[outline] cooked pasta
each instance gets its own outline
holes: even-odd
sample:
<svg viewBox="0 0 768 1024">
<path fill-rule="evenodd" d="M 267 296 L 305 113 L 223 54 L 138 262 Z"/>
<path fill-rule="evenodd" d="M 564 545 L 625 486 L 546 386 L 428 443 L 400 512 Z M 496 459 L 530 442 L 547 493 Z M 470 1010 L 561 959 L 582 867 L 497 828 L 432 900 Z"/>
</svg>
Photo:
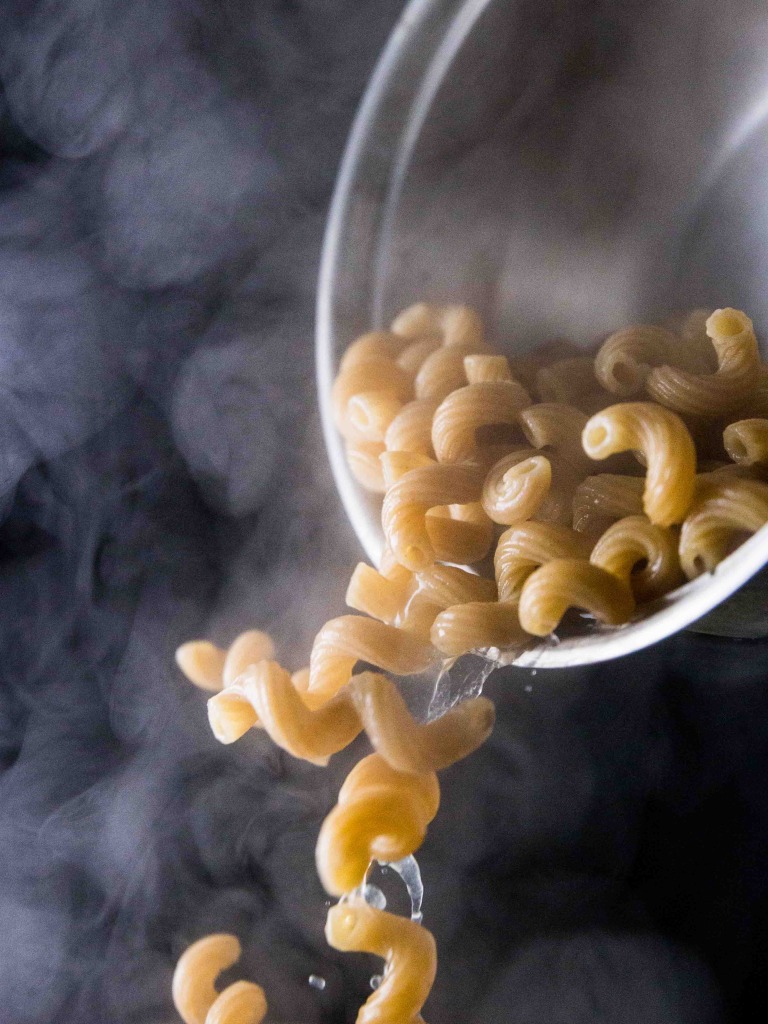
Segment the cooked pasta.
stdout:
<svg viewBox="0 0 768 1024">
<path fill-rule="evenodd" d="M 491 549 L 494 537 L 494 525 L 479 502 L 473 502 L 466 504 L 453 504 L 446 506 L 436 506 L 427 512 L 425 518 L 425 529 L 436 560 L 464 564 L 471 564 L 479 561 L 487 555 Z"/>
<path fill-rule="evenodd" d="M 435 412 L 432 424 L 432 444 L 438 460 L 443 463 L 452 463 L 478 461 L 482 456 L 477 434 L 483 428 L 501 426 L 516 426 L 518 413 L 532 402 L 523 386 L 512 380 L 500 380 L 466 385 L 454 391 L 445 398 Z"/>
<path fill-rule="evenodd" d="M 499 355 L 485 355 L 479 354 L 465 357 L 464 365 L 467 383 L 474 384 L 505 381 L 510 383 L 514 378 L 510 368 L 509 360 L 505 356 Z"/>
<path fill-rule="evenodd" d="M 380 457 L 385 450 L 384 445 L 378 442 L 347 442 L 345 447 L 347 463 L 355 479 L 366 489 L 374 493 L 384 494 L 386 490 L 386 485 L 381 464 Z"/>
<path fill-rule="evenodd" d="M 218 976 L 237 962 L 241 955 L 240 943 L 235 936 L 223 933 L 210 935 L 195 942 L 180 957 L 173 976 L 172 993 L 174 1004 L 185 1024 L 260 1024 L 267 1012 L 267 1003 L 263 990 L 256 984 L 240 981 L 229 986 L 219 993 L 214 986 Z"/>
<path fill-rule="evenodd" d="M 385 446 L 390 451 L 418 452 L 429 456 L 434 456 L 431 433 L 433 417 L 439 403 L 436 399 L 416 399 L 402 407 L 389 424 L 384 439 Z"/>
<path fill-rule="evenodd" d="M 357 439 L 383 443 L 389 426 L 403 407 L 403 400 L 395 390 L 382 389 L 360 392 L 352 396 L 347 404 L 346 417 Z"/>
<path fill-rule="evenodd" d="M 207 641 L 191 641 L 180 646 L 176 652 L 176 663 L 188 679 L 202 689 L 217 691 L 231 684 L 249 665 L 274 656 L 274 646 L 268 634 L 258 630 L 252 630 L 240 634 L 226 652 Z"/>
<path fill-rule="evenodd" d="M 221 743 L 234 743 L 254 725 L 264 729 L 275 744 L 292 755 L 318 765 L 325 765 L 331 756 L 343 749 L 364 729 L 375 750 L 397 771 L 415 773 L 437 771 L 466 756 L 483 743 L 493 727 L 494 711 L 491 701 L 481 697 L 461 703 L 435 722 L 420 725 L 413 719 L 395 685 L 384 676 L 366 671 L 354 677 L 337 696 L 322 704 L 312 700 L 313 695 L 299 689 L 288 673 L 274 662 L 264 661 L 249 668 L 236 685 L 217 694 L 208 701 L 209 719 L 214 734 Z"/>
<path fill-rule="evenodd" d="M 401 676 L 419 673 L 427 669 L 434 659 L 435 653 L 432 646 L 411 633 L 364 616 L 346 615 L 331 620 L 322 627 L 315 638 L 310 658 L 309 692 L 330 700 L 349 682 L 358 661 L 363 661 Z"/>
<path fill-rule="evenodd" d="M 490 470 L 484 482 L 482 496 L 482 505 L 487 515 L 498 524 L 512 525 L 530 518 L 537 513 L 548 495 L 552 481 L 552 468 L 549 459 L 537 453 L 513 452 L 496 463 Z"/>
<path fill-rule="evenodd" d="M 393 360 L 379 356 L 372 356 L 355 362 L 337 376 L 332 391 L 331 400 L 335 423 L 340 433 L 350 441 L 378 440 L 361 432 L 360 425 L 352 414 L 355 407 L 350 404 L 356 396 L 367 395 L 372 402 L 375 395 L 394 400 L 398 407 L 413 398 L 413 382 L 411 376 L 399 367 Z"/>
<path fill-rule="evenodd" d="M 680 418 L 668 410 L 651 402 L 613 405 L 592 417 L 584 428 L 582 441 L 585 452 L 593 459 L 603 459 L 613 454 L 630 450 L 639 450 L 647 466 L 643 496 L 643 511 L 654 524 L 664 526 L 682 522 L 692 502 L 696 468 L 696 451 L 689 432 Z"/>
<path fill-rule="evenodd" d="M 499 602 L 457 604 L 438 615 L 433 624 L 431 635 L 433 645 L 448 656 L 457 656 L 470 650 L 492 647 L 504 648 L 524 643 L 528 638 L 519 621 L 517 608 L 523 583 L 537 567 L 552 559 L 575 558 L 585 559 L 589 557 L 591 545 L 588 540 L 568 527 L 549 523 L 526 522 L 510 528 L 499 537 L 494 562 Z"/>
<path fill-rule="evenodd" d="M 747 402 L 755 388 L 760 367 L 760 358 L 752 322 L 743 312 L 729 308 L 715 310 L 707 320 L 706 329 L 717 355 L 718 367 L 713 374 L 696 374 L 681 368 L 665 365 L 652 370 L 646 380 L 646 391 L 654 400 L 678 413 L 705 418 L 714 418 L 736 411 Z"/>
<path fill-rule="evenodd" d="M 437 335 L 424 337 L 410 343 L 400 352 L 395 361 L 398 366 L 414 378 L 429 355 L 442 347 L 442 339 Z"/>
<path fill-rule="evenodd" d="M 768 466 L 768 419 L 752 418 L 735 422 L 727 426 L 723 435 L 724 446 L 731 459 L 738 464 L 746 466 L 756 465 L 761 466 Z"/>
<path fill-rule="evenodd" d="M 428 533 L 426 519 L 428 512 L 437 506 L 476 503 L 480 496 L 484 475 L 482 467 L 474 465 L 451 465 L 431 464 L 415 468 L 398 479 L 386 493 L 382 508 L 382 525 L 388 543 L 399 562 L 413 571 L 419 571 L 429 567 L 436 559 L 435 549 Z"/>
<path fill-rule="evenodd" d="M 397 772 L 377 752 L 361 760 L 351 771 L 340 790 L 336 806 L 325 819 L 319 833 L 316 850 L 316 863 L 320 879 L 328 894 L 341 896 L 356 889 L 363 881 L 371 860 L 397 861 L 415 852 L 423 842 L 428 824 L 436 816 L 441 795 L 435 773 L 419 774 Z"/>
<path fill-rule="evenodd" d="M 719 480 L 710 478 L 699 490 L 694 508 L 682 526 L 679 547 L 681 567 L 690 580 L 712 569 L 748 536 L 754 533 L 768 522 L 768 484 L 735 476 L 721 476 Z"/>
<path fill-rule="evenodd" d="M 581 435 L 587 420 L 587 415 L 575 407 L 563 403 L 547 402 L 532 405 L 520 412 L 518 420 L 528 442 L 536 449 L 551 448 L 577 469 L 582 469 L 590 464 L 583 450 L 581 443 Z"/>
<path fill-rule="evenodd" d="M 383 958 L 385 963 L 381 984 L 368 999 L 357 1015 L 357 1024 L 423 1024 L 420 1011 L 433 985 L 437 965 L 436 948 L 433 936 L 420 924 L 369 906 L 361 900 L 350 900 L 333 907 L 327 912 L 326 937 L 329 944 L 340 951 L 372 953 Z"/>
<path fill-rule="evenodd" d="M 355 365 L 377 360 L 396 360 L 408 344 L 408 340 L 392 332 L 380 331 L 374 331 L 362 335 L 349 345 L 340 360 L 339 375 L 343 374 Z"/>
<path fill-rule="evenodd" d="M 639 394 L 644 390 L 645 382 L 652 368 L 673 360 L 677 344 L 677 336 L 666 328 L 649 325 L 633 325 L 615 332 L 606 339 L 595 357 L 594 368 L 596 378 L 606 390 L 621 397 L 629 397 Z"/>
<path fill-rule="evenodd" d="M 522 627 L 530 634 L 543 637 L 555 631 L 566 611 L 571 608 L 581 609 L 591 614 L 598 622 L 608 625 L 619 625 L 628 621 L 634 609 L 634 601 L 629 587 L 609 572 L 582 559 L 557 559 L 546 563 L 532 573 L 523 585 L 519 603 L 519 616 Z"/>
<path fill-rule="evenodd" d="M 466 384 L 466 375 L 464 363 L 465 357 L 474 354 L 493 354 L 488 346 L 482 343 L 458 344 L 439 348 L 426 357 L 421 364 L 414 381 L 415 398 L 432 398 L 441 401 L 452 392 Z"/>
<path fill-rule="evenodd" d="M 447 346 L 484 342 L 484 332 L 482 320 L 474 309 L 465 305 L 451 305 L 438 307 L 424 303 L 417 303 L 402 311 L 391 324 L 392 333 L 408 338 L 418 338 L 424 335 L 438 334 Z"/>
<path fill-rule="evenodd" d="M 635 600 L 639 603 L 654 600 L 679 586 L 683 581 L 678 552 L 678 537 L 675 530 L 654 525 L 644 516 L 631 516 L 619 520 L 609 528 L 597 542 L 590 557 L 591 562 L 609 572 L 631 587 Z"/>
<path fill-rule="evenodd" d="M 643 496 L 645 482 L 643 478 L 612 474 L 599 474 L 588 477 L 577 486 L 573 499 L 573 526 L 576 531 L 589 535 L 601 534 L 613 521 L 628 516 L 641 514 L 643 510 Z"/>
</svg>

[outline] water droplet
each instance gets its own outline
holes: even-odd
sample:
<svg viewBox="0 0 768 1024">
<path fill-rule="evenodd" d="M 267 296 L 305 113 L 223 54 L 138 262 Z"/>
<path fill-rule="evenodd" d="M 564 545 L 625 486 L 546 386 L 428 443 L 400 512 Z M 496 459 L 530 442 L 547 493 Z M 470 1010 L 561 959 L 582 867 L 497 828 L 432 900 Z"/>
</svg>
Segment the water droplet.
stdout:
<svg viewBox="0 0 768 1024">
<path fill-rule="evenodd" d="M 412 855 L 395 862 L 389 862 L 389 867 L 399 874 L 406 886 L 411 902 L 411 919 L 419 924 L 423 917 L 421 910 L 424 891 L 419 867 L 416 858 Z"/>
<path fill-rule="evenodd" d="M 528 684 L 524 687 L 525 692 L 527 693 L 531 693 L 533 689 L 532 685 Z"/>
<path fill-rule="evenodd" d="M 326 986 L 326 981 L 323 977 L 313 974 L 309 976 L 308 981 L 309 985 L 318 990 L 323 990 Z"/>
<path fill-rule="evenodd" d="M 370 979 L 370 985 L 371 989 L 375 990 L 379 988 L 382 983 L 383 979 L 383 975 L 373 975 Z"/>
<path fill-rule="evenodd" d="M 537 675 L 537 669 L 533 669 L 531 672 L 532 677 Z"/>
<path fill-rule="evenodd" d="M 330 908 L 331 904 L 331 900 L 325 900 L 324 902 L 324 906 L 328 908 Z"/>
</svg>

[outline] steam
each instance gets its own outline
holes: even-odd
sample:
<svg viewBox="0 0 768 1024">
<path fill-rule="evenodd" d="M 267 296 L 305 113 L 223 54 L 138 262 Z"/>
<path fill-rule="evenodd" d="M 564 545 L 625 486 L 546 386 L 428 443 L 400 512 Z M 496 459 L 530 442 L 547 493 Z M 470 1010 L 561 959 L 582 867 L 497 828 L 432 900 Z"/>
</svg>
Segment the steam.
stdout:
<svg viewBox="0 0 768 1024">
<path fill-rule="evenodd" d="M 315 412 L 312 343 L 316 264 L 330 189 L 354 107 L 400 6 L 395 0 L 335 0 L 331 3 L 158 0 L 12 0 L 0 10 L 0 397 L 0 621 L 4 640 L 0 699 L 0 1017 L 4 1024 L 79 1024 L 94 1021 L 170 1024 L 170 972 L 185 945 L 209 931 L 236 931 L 246 953 L 232 973 L 265 986 L 275 1023 L 351 1021 L 379 964 L 332 955 L 321 936 L 326 902 L 312 867 L 316 831 L 362 745 L 337 756 L 327 773 L 295 762 L 254 731 L 230 749 L 218 746 L 207 728 L 204 700 L 173 669 L 175 645 L 201 635 L 226 644 L 241 629 L 258 625 L 275 633 L 280 658 L 299 668 L 318 625 L 342 608 L 344 582 L 359 553 L 327 472 Z M 499 705 L 499 726 L 485 750 L 445 774 L 443 807 L 419 860 L 425 881 L 425 922 L 438 936 L 442 965 L 426 1018 L 439 1023 L 592 1019 L 592 1005 L 617 1022 L 631 999 L 638 1021 L 720 1020 L 710 965 L 732 1008 L 759 965 L 759 899 L 764 898 L 764 790 L 765 652 L 754 653 L 744 674 L 707 642 L 678 640 L 658 652 L 587 674 L 496 673 L 488 684 Z M 712 915 L 664 912 L 677 891 Z M 731 831 L 730 859 L 709 844 L 725 820 Z M 737 791 L 744 818 L 734 823 L 720 797 Z M 690 678 L 690 659 L 712 673 L 700 683 Z M 719 944 L 723 933 L 740 955 L 735 964 Z M 327 979 L 322 992 L 307 984 L 310 974 Z"/>
</svg>

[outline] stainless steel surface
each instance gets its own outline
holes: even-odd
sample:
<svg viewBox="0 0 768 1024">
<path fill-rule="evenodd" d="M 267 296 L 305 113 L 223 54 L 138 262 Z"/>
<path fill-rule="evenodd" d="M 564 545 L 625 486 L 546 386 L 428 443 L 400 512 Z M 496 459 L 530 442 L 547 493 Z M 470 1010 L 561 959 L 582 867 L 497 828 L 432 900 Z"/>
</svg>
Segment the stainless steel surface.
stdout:
<svg viewBox="0 0 768 1024">
<path fill-rule="evenodd" d="M 382 58 L 352 133 L 329 222 L 318 299 L 318 380 L 329 452 L 343 501 L 364 548 L 375 562 L 381 549 L 378 505 L 350 477 L 329 418 L 328 393 L 339 355 L 354 337 L 416 299 L 471 302 L 480 308 L 498 347 L 516 353 L 557 334 L 584 344 L 611 327 L 695 306 L 738 306 L 748 310 L 763 337 L 768 337 L 768 36 L 768 12 L 762 3 L 731 5 L 726 11 L 710 3 L 509 2 L 417 0 L 407 9 Z M 768 636 L 764 577 L 723 605 L 768 559 L 768 531 L 763 530 L 708 577 L 695 581 L 629 626 L 540 645 L 518 657 L 517 663 L 558 666 L 588 663 L 631 652 L 687 626 L 723 634 Z"/>
</svg>

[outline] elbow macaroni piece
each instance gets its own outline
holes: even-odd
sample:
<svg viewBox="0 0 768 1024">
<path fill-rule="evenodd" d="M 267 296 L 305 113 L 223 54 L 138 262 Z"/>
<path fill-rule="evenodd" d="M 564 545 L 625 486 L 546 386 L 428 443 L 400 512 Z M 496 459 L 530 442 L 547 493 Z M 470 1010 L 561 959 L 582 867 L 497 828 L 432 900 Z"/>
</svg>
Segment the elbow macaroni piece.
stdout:
<svg viewBox="0 0 768 1024">
<path fill-rule="evenodd" d="M 599 622 L 609 625 L 619 625 L 628 621 L 634 609 L 634 601 L 629 587 L 607 571 L 581 559 L 559 559 L 548 562 L 534 571 L 523 585 L 519 605 L 520 622 L 527 632 L 542 637 L 549 635 L 556 629 L 566 611 L 570 608 L 582 609 L 593 615 Z"/>
<path fill-rule="evenodd" d="M 374 859 L 384 862 L 399 860 L 414 853 L 424 840 L 427 827 L 437 813 L 441 797 L 437 777 L 433 772 L 425 774 L 402 773 L 395 770 L 379 754 L 374 753 L 360 761 L 351 771 L 340 790 L 337 804 L 324 821 L 319 834 L 316 850 L 316 863 L 320 879 L 328 894 L 341 896 L 354 890 L 362 883 L 370 863 Z"/>
<path fill-rule="evenodd" d="M 723 435 L 724 446 L 728 455 L 735 463 L 745 466 L 768 466 L 768 419 L 756 418 L 751 418 L 732 423 L 725 428 Z"/>
<path fill-rule="evenodd" d="M 420 1011 L 429 994 L 436 974 L 437 960 L 434 938 L 427 930 L 417 923 L 374 908 L 361 901 L 355 900 L 341 903 L 329 909 L 326 926 L 326 937 L 329 944 L 340 951 L 372 953 L 385 959 L 382 982 L 359 1011 L 356 1024 L 423 1024 Z"/>
<path fill-rule="evenodd" d="M 606 570 L 631 587 L 635 600 L 639 603 L 654 600 L 679 586 L 683 581 L 678 552 L 678 538 L 674 530 L 653 525 L 645 516 L 631 516 L 622 519 L 611 526 L 597 542 L 590 557 L 591 563 Z"/>
<path fill-rule="evenodd" d="M 733 412 L 745 404 L 755 388 L 760 368 L 760 359 L 752 322 L 743 312 L 729 308 L 715 310 L 706 322 L 706 329 L 717 355 L 718 367 L 713 374 L 695 374 L 681 368 L 670 366 L 657 367 L 649 374 L 646 383 L 647 392 L 654 400 L 678 413 L 705 418 L 713 418 Z"/>
<path fill-rule="evenodd" d="M 582 441 L 585 452 L 593 459 L 603 459 L 613 454 L 630 450 L 639 450 L 647 466 L 643 497 L 643 510 L 653 524 L 667 526 L 682 522 L 692 502 L 696 472 L 696 451 L 690 434 L 680 418 L 665 408 L 647 402 L 614 405 L 593 416 L 584 428 Z"/>
<path fill-rule="evenodd" d="M 331 395 L 332 408 L 337 429 L 349 441 L 362 441 L 379 440 L 383 437 L 373 437 L 366 434 L 364 413 L 362 419 L 356 417 L 353 401 L 359 395 L 369 396 L 369 401 L 375 401 L 375 395 L 392 400 L 397 408 L 413 397 L 413 379 L 393 361 L 383 357 L 370 357 L 353 363 L 339 374 L 334 383 Z"/>
<path fill-rule="evenodd" d="M 173 976 L 172 993 L 174 1004 L 185 1024 L 260 1024 L 267 1012 L 267 1004 L 264 993 L 260 986 L 247 982 L 236 982 L 219 994 L 215 987 L 217 977 L 241 958 L 241 945 L 235 936 L 223 933 L 210 935 L 197 941 L 186 950 L 179 960 Z"/>
</svg>

